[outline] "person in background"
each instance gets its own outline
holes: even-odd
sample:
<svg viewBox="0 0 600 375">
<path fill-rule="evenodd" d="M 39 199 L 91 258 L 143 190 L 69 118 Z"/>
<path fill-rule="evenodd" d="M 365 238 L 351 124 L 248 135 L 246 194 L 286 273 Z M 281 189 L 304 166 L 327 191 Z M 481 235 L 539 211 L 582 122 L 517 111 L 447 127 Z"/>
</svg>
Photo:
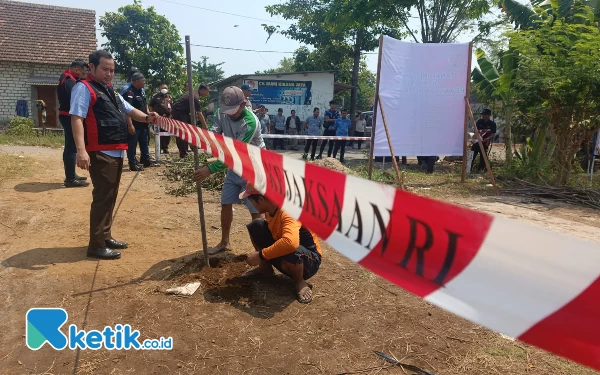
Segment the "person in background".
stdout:
<svg viewBox="0 0 600 375">
<path fill-rule="evenodd" d="M 240 88 L 231 86 L 224 89 L 220 97 L 220 109 L 216 112 L 211 130 L 215 133 L 241 141 L 261 148 L 265 148 L 257 118 L 246 106 L 245 97 Z M 222 189 L 221 202 L 221 243 L 207 250 L 211 255 L 230 248 L 230 234 L 233 217 L 233 204 L 241 202 L 239 196 L 245 189 L 247 182 L 228 168 Z M 213 173 L 227 169 L 226 165 L 218 161 L 194 170 L 193 181 L 200 183 Z M 254 220 L 261 216 L 248 200 L 244 200 Z"/>
<path fill-rule="evenodd" d="M 322 127 L 324 122 L 323 117 L 320 116 L 320 112 L 319 108 L 314 108 L 313 115 L 308 117 L 306 120 L 305 126 L 307 130 L 309 136 L 320 136 Z M 304 150 L 303 159 L 306 160 L 308 159 L 308 153 L 311 146 L 312 146 L 311 157 L 310 161 L 314 161 L 315 157 L 316 150 L 318 143 L 318 139 L 308 139 Z"/>
<path fill-rule="evenodd" d="M 355 125 L 355 129 L 354 136 L 359 137 L 364 137 L 366 124 L 366 120 L 361 112 L 359 112 L 358 111 Z M 358 140 L 357 143 L 359 151 L 360 150 L 363 142 L 362 140 Z"/>
<path fill-rule="evenodd" d="M 336 109 L 336 101 L 329 101 L 330 109 L 326 110 L 324 116 L 325 116 L 324 125 L 325 130 L 322 136 L 335 136 L 336 132 L 335 128 L 335 124 L 336 120 L 340 117 L 340 113 Z M 321 142 L 320 152 L 316 159 L 321 159 L 324 150 L 328 142 L 326 139 Z M 330 140 L 329 143 L 328 153 L 328 157 L 331 157 L 332 152 L 334 144 L 334 141 Z"/>
<path fill-rule="evenodd" d="M 59 103 L 59 121 L 63 129 L 65 140 L 63 154 L 63 160 L 65 175 L 64 186 L 68 188 L 81 187 L 86 187 L 90 184 L 85 181 L 88 177 L 81 177 L 76 174 L 76 157 L 77 151 L 73 135 L 71 124 L 70 105 L 72 89 L 79 80 L 84 79 L 87 72 L 87 63 L 82 59 L 77 59 L 72 62 L 69 69 L 65 70 L 60 76 L 57 90 L 57 94 Z"/>
<path fill-rule="evenodd" d="M 246 259 L 248 264 L 257 267 L 245 273 L 241 277 L 268 277 L 274 275 L 273 267 L 290 278 L 294 281 L 297 299 L 302 304 L 310 303 L 313 299 L 312 286 L 306 281 L 315 275 L 320 267 L 322 259 L 322 250 L 317 236 L 263 195 L 248 183 L 245 191 L 240 195 L 239 199 L 248 199 L 260 214 L 264 214 L 265 218 L 254 219 L 247 227 L 255 252 Z"/>
<path fill-rule="evenodd" d="M 168 85 L 163 83 L 159 87 L 158 92 L 153 95 L 148 106 L 149 110 L 158 113 L 159 116 L 169 118 L 171 115 L 171 111 L 173 100 L 170 94 L 169 95 Z M 171 137 L 169 136 L 160 136 L 160 145 L 161 153 L 165 154 L 169 154 L 168 148 L 170 143 Z M 167 131 L 161 128 L 160 131 L 165 132 Z"/>
<path fill-rule="evenodd" d="M 131 67 L 131 68 L 128 75 L 128 80 L 126 84 L 121 88 L 120 93 L 121 96 L 124 96 L 125 92 L 131 89 L 132 84 L 131 80 L 132 76 L 136 73 L 140 73 L 141 71 L 136 67 Z M 145 98 L 145 89 L 142 89 L 142 91 Z"/>
<path fill-rule="evenodd" d="M 89 225 L 90 225 L 87 256 L 102 259 L 118 259 L 122 254 L 116 250 L 128 248 L 128 243 L 115 240 L 112 236 L 112 227 L 113 213 L 118 194 L 123 165 L 124 152 L 127 148 L 127 130 L 126 115 L 139 122 L 152 122 L 157 118 L 157 114 L 153 112 L 146 114 L 134 108 L 119 95 L 114 92 L 111 82 L 115 73 L 115 63 L 111 54 L 103 50 L 98 50 L 89 55 L 90 72 L 86 80 L 78 82 L 72 89 L 70 108 L 72 130 L 77 150 L 76 161 L 78 167 L 89 171 L 93 186 Z"/>
<path fill-rule="evenodd" d="M 261 128 L 261 134 L 269 134 L 270 122 L 269 116 L 267 115 L 267 111 L 265 106 L 264 105 L 260 105 L 258 109 L 258 116 L 257 116 L 259 120 Z"/>
<path fill-rule="evenodd" d="M 186 123 L 191 124 L 191 111 L 188 90 L 173 104 L 171 114 L 173 119 Z M 202 96 L 209 96 L 209 90 L 199 88 L 196 95 L 194 93 L 194 109 L 198 119 L 205 120 L 201 112 L 201 105 L 199 99 Z M 187 156 L 188 148 L 188 143 L 180 138 L 176 138 L 176 142 L 179 152 L 180 158 L 184 158 Z"/>
<path fill-rule="evenodd" d="M 481 117 L 476 123 L 477 128 L 482 139 L 483 143 L 484 152 L 488 152 L 489 147 L 494 137 L 497 130 L 497 126 L 495 122 L 490 119 L 491 114 L 492 114 L 491 110 L 486 108 L 481 113 Z M 481 153 L 481 149 L 479 145 L 479 141 L 475 137 L 475 141 L 470 149 L 474 152 L 472 166 L 474 166 L 476 157 L 479 153 L 480 159 L 478 169 L 479 172 L 483 171 L 486 167 L 484 158 Z"/>
<path fill-rule="evenodd" d="M 286 119 L 283 115 L 283 109 L 279 108 L 276 116 L 274 116 L 274 133 L 282 135 L 285 134 L 286 124 Z M 279 144 L 282 150 L 285 150 L 284 143 L 284 139 L 282 138 L 280 139 L 274 139 L 274 145 L 273 149 L 277 151 L 277 145 Z"/>
<path fill-rule="evenodd" d="M 251 100 L 250 102 L 251 92 L 252 92 L 251 87 L 247 84 L 243 84 L 241 87 L 241 89 L 246 99 L 246 107 L 250 109 L 251 111 L 253 110 Z"/>
<path fill-rule="evenodd" d="M 286 120 L 286 129 L 289 135 L 295 136 L 301 133 L 301 122 L 299 116 L 297 116 L 295 110 L 291 110 L 291 114 Z M 291 150 L 298 150 L 297 146 L 299 141 L 296 139 L 290 139 L 290 145 Z"/>
<path fill-rule="evenodd" d="M 342 108 L 341 113 L 341 117 L 336 119 L 334 127 L 336 132 L 335 136 L 347 137 L 351 126 L 351 121 L 347 114 L 347 110 Z M 336 140 L 335 143 L 335 148 L 333 152 L 333 158 L 336 158 L 339 150 L 340 152 L 340 162 L 345 163 L 344 155 L 345 155 L 346 140 Z"/>
<path fill-rule="evenodd" d="M 127 154 L 129 165 L 131 171 L 143 171 L 145 167 L 157 166 L 151 160 L 149 152 L 149 139 L 148 135 L 149 131 L 148 124 L 145 122 L 136 121 L 127 116 L 128 132 L 128 145 Z M 145 97 L 142 93 L 142 90 L 145 86 L 145 78 L 142 73 L 136 71 L 132 76 L 130 89 L 126 91 L 123 97 L 132 107 L 146 114 L 148 110 Z M 139 142 L 140 149 L 140 160 L 142 165 L 139 164 L 136 158 L 136 149 Z"/>
</svg>

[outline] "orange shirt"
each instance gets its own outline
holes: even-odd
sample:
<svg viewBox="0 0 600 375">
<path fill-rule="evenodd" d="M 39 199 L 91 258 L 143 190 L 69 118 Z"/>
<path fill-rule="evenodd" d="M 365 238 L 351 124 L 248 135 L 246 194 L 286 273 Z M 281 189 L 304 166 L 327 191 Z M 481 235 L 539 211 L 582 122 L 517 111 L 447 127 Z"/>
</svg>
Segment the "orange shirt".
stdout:
<svg viewBox="0 0 600 375">
<path fill-rule="evenodd" d="M 317 252 L 322 256 L 322 252 L 318 238 L 315 234 L 306 228 L 298 221 L 288 214 L 280 209 L 272 216 L 266 212 L 265 217 L 274 240 L 277 241 L 272 245 L 262 250 L 262 256 L 267 260 L 273 259 L 293 253 L 301 245 L 309 249 L 316 248 Z"/>
</svg>

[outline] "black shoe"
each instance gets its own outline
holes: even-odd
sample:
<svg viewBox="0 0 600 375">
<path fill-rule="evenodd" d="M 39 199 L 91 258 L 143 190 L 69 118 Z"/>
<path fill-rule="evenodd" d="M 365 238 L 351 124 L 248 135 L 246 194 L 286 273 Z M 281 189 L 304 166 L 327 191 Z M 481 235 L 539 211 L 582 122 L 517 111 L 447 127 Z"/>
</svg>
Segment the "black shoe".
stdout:
<svg viewBox="0 0 600 375">
<path fill-rule="evenodd" d="M 88 247 L 87 253 L 87 257 L 94 258 L 103 259 L 107 260 L 118 259 L 121 257 L 121 253 L 115 250 L 105 247 L 104 248 L 90 249 Z"/>
<path fill-rule="evenodd" d="M 84 176 L 80 176 L 76 175 L 75 180 L 82 181 L 86 181 L 87 179 L 88 178 Z"/>
<path fill-rule="evenodd" d="M 316 158 L 316 160 L 321 160 L 322 158 L 321 154 L 320 156 L 319 154 Z"/>
<path fill-rule="evenodd" d="M 66 181 L 64 182 L 64 186 L 67 188 L 84 187 L 88 187 L 90 184 L 87 182 L 75 179 L 75 180 L 70 181 Z"/>
<path fill-rule="evenodd" d="M 143 165 L 144 168 L 156 167 L 160 166 L 160 164 L 153 161 L 148 161 L 150 162 L 144 162 Z"/>
<path fill-rule="evenodd" d="M 137 164 L 133 164 L 131 165 L 130 166 L 130 171 L 143 171 L 144 169 L 142 165 Z"/>
<path fill-rule="evenodd" d="M 105 244 L 107 248 L 116 249 L 121 249 L 119 250 L 127 249 L 128 247 L 128 243 L 115 240 L 116 239 L 110 239 L 105 241 Z"/>
</svg>

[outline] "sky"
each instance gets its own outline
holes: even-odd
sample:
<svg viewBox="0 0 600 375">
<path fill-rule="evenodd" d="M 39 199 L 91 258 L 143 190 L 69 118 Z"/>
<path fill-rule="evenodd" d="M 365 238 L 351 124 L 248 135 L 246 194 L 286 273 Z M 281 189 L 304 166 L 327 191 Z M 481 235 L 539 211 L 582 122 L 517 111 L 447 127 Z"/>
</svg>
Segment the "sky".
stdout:
<svg viewBox="0 0 600 375">
<path fill-rule="evenodd" d="M 192 46 L 192 59 L 197 62 L 203 56 L 208 56 L 211 63 L 224 62 L 223 68 L 226 77 L 235 74 L 251 74 L 257 71 L 276 67 L 283 57 L 291 57 L 294 50 L 302 44 L 275 33 L 266 44 L 267 35 L 261 24 L 280 25 L 283 30 L 291 23 L 283 19 L 269 16 L 264 6 L 275 4 L 278 0 L 223 0 L 216 2 L 185 0 L 143 0 L 141 4 L 145 7 L 153 6 L 159 14 L 164 15 L 178 30 L 183 42 L 185 35 L 189 35 L 192 44 L 221 47 L 248 49 L 262 51 L 277 51 L 279 53 L 234 51 L 222 49 Z M 97 38 L 100 45 L 107 40 L 101 36 L 97 19 L 107 12 L 116 12 L 119 7 L 133 3 L 133 0 L 100 0 L 85 2 L 78 0 L 25 0 L 26 2 L 70 7 L 91 9 L 96 11 Z M 368 68 L 374 72 L 377 70 L 377 51 L 367 56 Z M 411 27 L 417 28 L 418 20 L 413 20 Z M 460 42 L 466 42 L 469 38 L 461 38 Z M 219 12 L 231 13 L 244 16 L 238 16 Z"/>
</svg>

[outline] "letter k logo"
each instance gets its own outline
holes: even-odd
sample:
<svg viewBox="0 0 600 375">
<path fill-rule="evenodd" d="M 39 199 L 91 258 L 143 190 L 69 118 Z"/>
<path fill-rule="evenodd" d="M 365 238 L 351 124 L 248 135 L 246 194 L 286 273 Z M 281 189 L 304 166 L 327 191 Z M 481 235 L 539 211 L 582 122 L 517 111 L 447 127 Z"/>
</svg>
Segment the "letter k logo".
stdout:
<svg viewBox="0 0 600 375">
<path fill-rule="evenodd" d="M 59 329 L 66 323 L 68 316 L 67 312 L 63 309 L 59 308 L 31 308 L 26 315 L 26 344 L 29 349 L 34 350 L 39 350 L 47 341 L 55 350 L 62 350 L 67 346 L 68 342 L 67 337 Z"/>
</svg>

